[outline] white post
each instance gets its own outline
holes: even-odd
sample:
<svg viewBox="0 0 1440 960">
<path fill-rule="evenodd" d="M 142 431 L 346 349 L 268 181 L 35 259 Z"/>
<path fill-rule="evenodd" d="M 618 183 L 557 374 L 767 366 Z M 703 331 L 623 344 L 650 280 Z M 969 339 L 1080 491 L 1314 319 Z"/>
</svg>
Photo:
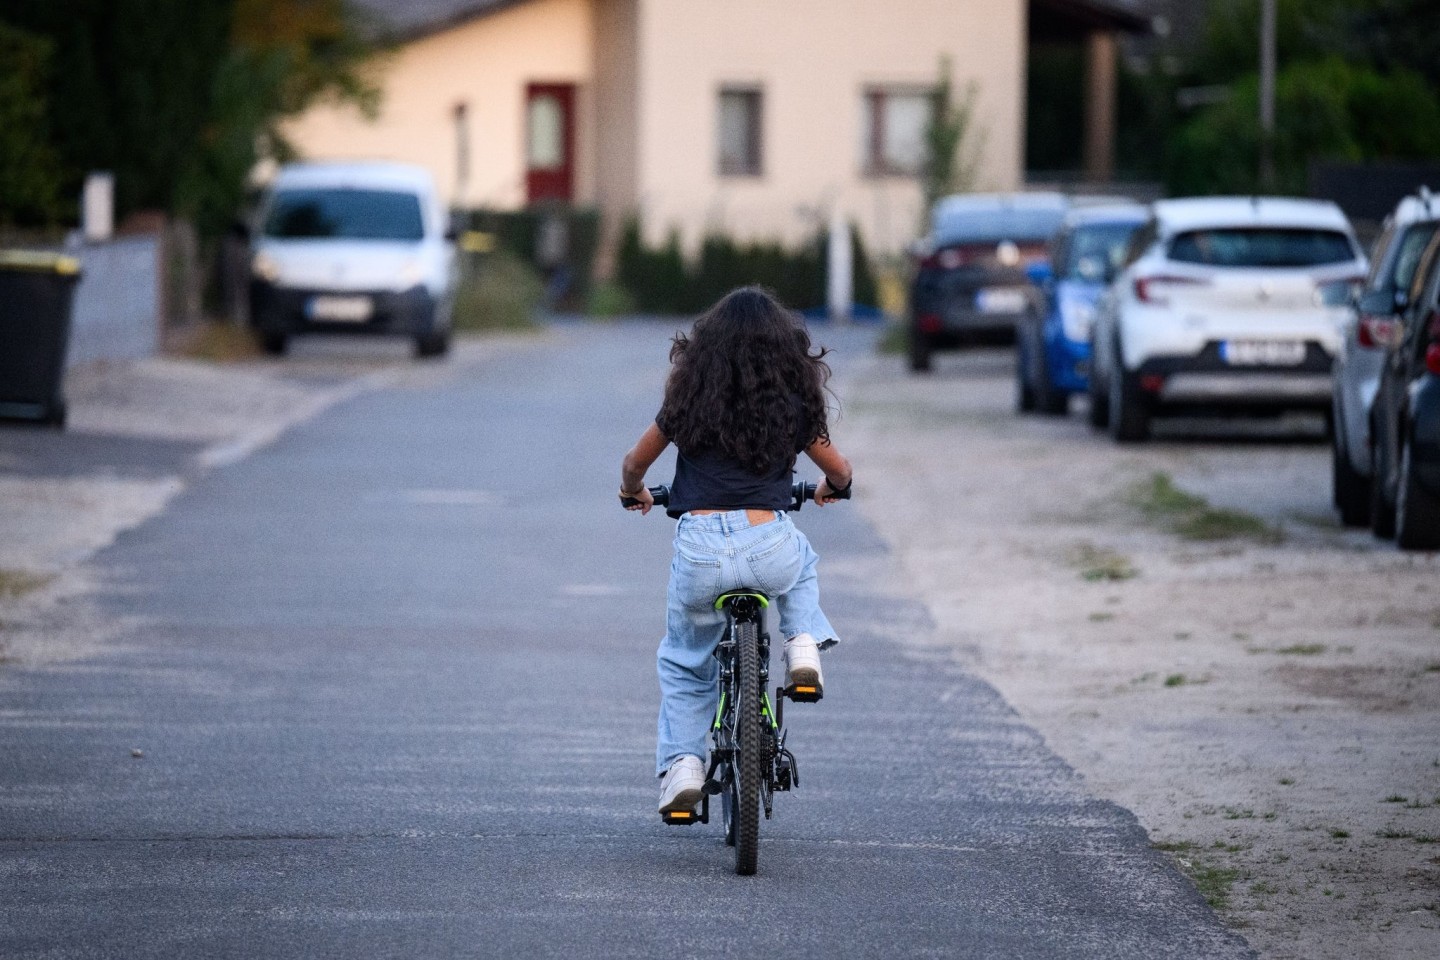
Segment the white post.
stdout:
<svg viewBox="0 0 1440 960">
<path fill-rule="evenodd" d="M 827 250 L 827 305 L 830 318 L 835 321 L 845 321 L 851 318 L 853 306 L 853 252 L 849 228 L 842 214 L 837 209 L 832 215 L 829 227 Z"/>
<path fill-rule="evenodd" d="M 83 186 L 81 215 L 83 235 L 86 242 L 97 243 L 111 239 L 114 228 L 114 174 L 109 172 L 92 172 L 86 178 Z"/>
</svg>

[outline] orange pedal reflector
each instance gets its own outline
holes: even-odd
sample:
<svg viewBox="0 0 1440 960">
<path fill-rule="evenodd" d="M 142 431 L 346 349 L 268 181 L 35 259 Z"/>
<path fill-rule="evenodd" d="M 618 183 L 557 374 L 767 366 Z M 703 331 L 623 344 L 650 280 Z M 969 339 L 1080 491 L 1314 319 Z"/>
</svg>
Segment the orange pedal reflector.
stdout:
<svg viewBox="0 0 1440 960">
<path fill-rule="evenodd" d="M 798 693 L 812 693 L 816 692 L 816 687 L 810 686 L 797 686 L 793 689 Z"/>
</svg>

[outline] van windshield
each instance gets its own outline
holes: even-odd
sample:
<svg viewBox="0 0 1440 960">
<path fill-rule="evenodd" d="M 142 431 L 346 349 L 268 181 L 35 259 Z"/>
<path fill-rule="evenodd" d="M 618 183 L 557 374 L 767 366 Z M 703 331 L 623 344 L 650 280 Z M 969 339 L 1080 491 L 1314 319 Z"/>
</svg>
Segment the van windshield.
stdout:
<svg viewBox="0 0 1440 960">
<path fill-rule="evenodd" d="M 345 188 L 284 189 L 274 194 L 263 230 L 264 236 L 289 239 L 341 238 L 345 239 L 418 241 L 424 237 L 420 200 L 414 193 Z"/>
<path fill-rule="evenodd" d="M 1174 261 L 1225 267 L 1306 267 L 1346 262 L 1355 259 L 1356 255 L 1346 235 L 1336 230 L 1291 228 L 1219 228 L 1192 231 L 1178 234 L 1171 243 L 1169 258 Z"/>
</svg>

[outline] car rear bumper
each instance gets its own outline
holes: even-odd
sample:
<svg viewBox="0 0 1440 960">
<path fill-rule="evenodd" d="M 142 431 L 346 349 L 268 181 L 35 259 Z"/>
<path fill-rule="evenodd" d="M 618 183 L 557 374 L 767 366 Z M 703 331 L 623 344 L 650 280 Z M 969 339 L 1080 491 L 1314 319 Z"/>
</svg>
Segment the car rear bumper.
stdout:
<svg viewBox="0 0 1440 960">
<path fill-rule="evenodd" d="M 1262 406 L 1328 409 L 1332 406 L 1333 382 L 1331 371 L 1332 357 L 1318 343 L 1308 343 L 1302 363 L 1284 366 L 1244 366 L 1225 363 L 1218 344 L 1209 344 L 1196 356 L 1150 357 L 1136 372 L 1143 389 L 1162 404 L 1177 405 Z"/>
<path fill-rule="evenodd" d="M 436 300 L 424 287 L 418 286 L 405 291 L 337 291 L 280 287 L 255 279 L 250 286 L 250 309 L 252 325 L 265 332 L 287 334 L 316 332 L 389 334 L 410 336 L 433 332 L 437 318 Z M 342 320 L 318 318 L 314 315 L 315 300 L 324 297 L 352 299 L 364 298 L 371 305 L 368 318 Z"/>
</svg>

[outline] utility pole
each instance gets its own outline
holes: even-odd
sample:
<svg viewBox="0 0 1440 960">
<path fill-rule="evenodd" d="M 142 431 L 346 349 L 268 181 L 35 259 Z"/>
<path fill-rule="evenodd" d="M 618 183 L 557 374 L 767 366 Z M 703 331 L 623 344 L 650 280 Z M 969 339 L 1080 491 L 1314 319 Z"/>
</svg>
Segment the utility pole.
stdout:
<svg viewBox="0 0 1440 960">
<path fill-rule="evenodd" d="M 1277 0 L 1261 0 L 1259 101 L 1260 143 L 1260 157 L 1259 176 L 1262 187 L 1268 191 L 1273 190 L 1275 185 L 1274 155 L 1276 63 Z"/>
</svg>

